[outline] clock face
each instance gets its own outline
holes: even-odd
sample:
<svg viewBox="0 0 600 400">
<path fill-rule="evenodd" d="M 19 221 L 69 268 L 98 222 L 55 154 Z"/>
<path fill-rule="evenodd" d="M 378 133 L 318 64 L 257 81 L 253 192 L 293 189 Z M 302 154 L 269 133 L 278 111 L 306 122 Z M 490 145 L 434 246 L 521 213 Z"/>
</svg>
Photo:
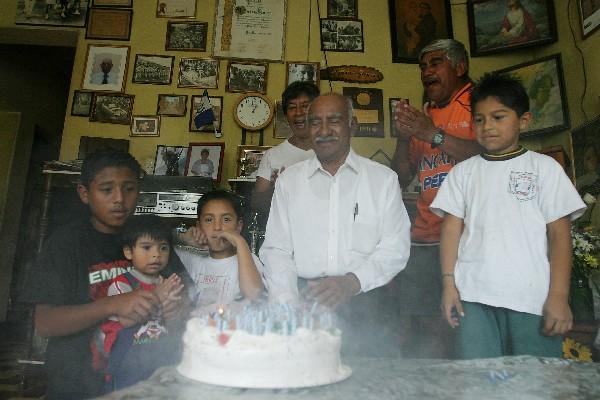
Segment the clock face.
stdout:
<svg viewBox="0 0 600 400">
<path fill-rule="evenodd" d="M 240 99 L 234 111 L 236 119 L 239 125 L 248 130 L 258 130 L 264 128 L 270 123 L 273 116 L 273 108 L 267 99 L 258 95 L 246 95 Z"/>
</svg>

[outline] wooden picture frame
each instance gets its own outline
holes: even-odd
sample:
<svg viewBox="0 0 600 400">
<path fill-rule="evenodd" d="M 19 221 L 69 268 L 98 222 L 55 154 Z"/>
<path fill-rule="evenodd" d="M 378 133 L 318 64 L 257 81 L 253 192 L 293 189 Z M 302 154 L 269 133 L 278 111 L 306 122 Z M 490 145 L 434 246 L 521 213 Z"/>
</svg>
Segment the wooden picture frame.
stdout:
<svg viewBox="0 0 600 400">
<path fill-rule="evenodd" d="M 579 13 L 580 17 L 580 22 L 582 33 L 582 38 L 585 39 L 591 35 L 594 32 L 600 28 L 600 2 L 592 0 L 578 0 Z"/>
<path fill-rule="evenodd" d="M 20 0 L 16 0 L 16 13 L 14 21 L 16 25 L 35 25 L 58 26 L 82 28 L 86 26 L 88 10 L 88 2 L 76 2 L 70 1 L 65 4 L 57 1 L 58 6 L 52 7 L 47 7 L 46 1 L 37 1 L 33 0 L 29 1 Z M 6 12 L 10 8 L 6 8 L 2 11 Z"/>
<path fill-rule="evenodd" d="M 161 118 L 157 115 L 133 115 L 132 120 L 130 134 L 131 137 L 144 137 L 151 136 L 156 137 L 160 136 L 160 124 Z"/>
<path fill-rule="evenodd" d="M 342 92 L 345 97 L 351 99 L 354 110 L 354 116 L 357 122 L 357 128 L 353 136 L 356 137 L 362 137 L 381 138 L 385 136 L 384 129 L 383 96 L 383 89 L 360 87 L 343 87 Z"/>
<path fill-rule="evenodd" d="M 280 139 L 286 139 L 292 136 L 293 132 L 288 122 L 286 112 L 285 114 L 283 110 L 282 101 L 276 101 L 275 108 L 275 115 L 273 119 L 274 126 L 273 129 L 273 138 Z"/>
<path fill-rule="evenodd" d="M 132 83 L 143 84 L 148 84 L 167 85 L 171 84 L 175 56 L 167 56 L 147 54 L 136 54 L 132 79 Z"/>
<path fill-rule="evenodd" d="M 320 18 L 321 46 L 321 51 L 350 52 L 364 52 L 363 24 L 361 19 L 352 20 L 346 19 Z"/>
<path fill-rule="evenodd" d="M 88 19 L 85 39 L 119 40 L 126 41 L 130 40 L 133 9 L 105 8 L 90 8 L 88 14 Z"/>
<path fill-rule="evenodd" d="M 95 122 L 110 123 L 117 124 L 130 125 L 133 107 L 134 99 L 135 96 L 122 94 L 110 93 L 96 93 L 94 99 L 90 116 L 90 121 Z"/>
<path fill-rule="evenodd" d="M 196 14 L 196 4 L 197 0 L 157 0 L 156 7 L 156 17 L 161 18 L 194 18 Z"/>
<path fill-rule="evenodd" d="M 182 21 L 168 21 L 167 25 L 167 29 L 165 49 L 168 51 L 195 51 L 202 52 L 206 51 L 207 34 L 208 24 L 209 23 L 197 21 L 190 21 L 186 22 Z"/>
<path fill-rule="evenodd" d="M 419 63 L 418 57 L 419 53 L 424 46 L 435 39 L 453 38 L 451 7 L 450 0 L 429 0 L 417 2 L 412 0 L 388 0 L 389 8 L 392 55 L 392 63 Z"/>
<path fill-rule="evenodd" d="M 158 175 L 163 176 L 168 174 L 170 167 L 173 171 L 177 171 L 177 175 L 173 176 L 184 176 L 187 163 L 188 146 L 179 146 L 157 145 L 156 154 L 154 164 L 153 175 Z"/>
<path fill-rule="evenodd" d="M 243 62 L 232 61 L 228 62 L 226 92 L 257 92 L 265 95 L 267 91 L 268 63 L 253 62 Z"/>
<path fill-rule="evenodd" d="M 211 58 L 181 58 L 179 66 L 178 87 L 201 88 L 218 89 L 219 69 L 220 64 L 219 60 Z"/>
<path fill-rule="evenodd" d="M 467 9 L 469 25 L 469 31 L 470 53 L 472 57 L 510 51 L 515 49 L 553 43 L 557 41 L 557 31 L 553 0 L 477 0 L 467 3 Z"/>
<path fill-rule="evenodd" d="M 198 111 L 198 108 L 203 95 L 191 95 L 191 102 L 189 122 L 189 132 L 208 132 L 217 133 L 221 132 L 223 108 L 223 96 L 209 96 L 215 118 L 215 120 L 210 124 L 198 126 L 195 125 L 195 117 Z"/>
<path fill-rule="evenodd" d="M 291 62 L 286 62 L 286 88 L 290 84 L 297 81 L 309 81 L 314 83 L 318 88 L 320 80 L 320 62 L 314 62 L 289 61 Z"/>
<path fill-rule="evenodd" d="M 73 94 L 71 112 L 71 116 L 76 116 L 89 117 L 93 100 L 94 92 L 88 91 L 75 90 Z"/>
<path fill-rule="evenodd" d="M 225 142 L 208 142 L 206 143 L 189 143 L 185 173 L 186 176 L 196 176 L 211 177 L 217 184 L 221 179 L 222 167 L 224 156 Z M 207 151 L 209 155 L 205 156 Z"/>
<path fill-rule="evenodd" d="M 572 153 L 571 158 L 573 161 L 573 171 L 575 179 L 575 186 L 582 195 L 585 188 L 595 184 L 600 177 L 599 173 L 600 163 L 600 115 L 597 116 L 583 124 L 571 130 Z M 598 225 L 597 229 L 600 229 Z"/>
<path fill-rule="evenodd" d="M 266 151 L 273 146 L 244 145 L 238 145 L 237 160 L 237 177 L 255 178 L 262 157 Z"/>
<path fill-rule="evenodd" d="M 85 90 L 98 91 L 123 92 L 125 87 L 125 80 L 127 73 L 129 50 L 129 46 L 119 46 L 107 45 L 89 44 L 86 53 L 86 62 L 82 81 L 81 88 Z"/>
<path fill-rule="evenodd" d="M 533 114 L 533 118 L 526 131 L 521 132 L 521 137 L 530 137 L 569 129 L 570 124 L 561 58 L 561 54 L 554 54 L 542 58 L 499 70 L 496 72 L 509 74 L 519 79 L 524 85 L 530 100 L 530 110 Z"/>
<path fill-rule="evenodd" d="M 390 133 L 390 137 L 399 137 L 399 133 L 397 131 L 395 127 L 394 114 L 394 110 L 396 106 L 397 103 L 403 101 L 407 103 L 408 104 L 410 104 L 408 98 L 389 98 L 389 113 Z"/>
<path fill-rule="evenodd" d="M 133 0 L 92 0 L 91 2 L 92 7 L 109 7 L 116 8 L 120 7 L 127 8 L 132 8 L 133 6 Z"/>
<path fill-rule="evenodd" d="M 159 94 L 157 102 L 157 110 L 156 114 L 162 116 L 181 117 L 186 115 L 187 111 L 187 105 L 188 95 L 164 94 Z"/>
<path fill-rule="evenodd" d="M 358 19 L 358 0 L 327 0 L 327 18 L 339 18 Z"/>
</svg>

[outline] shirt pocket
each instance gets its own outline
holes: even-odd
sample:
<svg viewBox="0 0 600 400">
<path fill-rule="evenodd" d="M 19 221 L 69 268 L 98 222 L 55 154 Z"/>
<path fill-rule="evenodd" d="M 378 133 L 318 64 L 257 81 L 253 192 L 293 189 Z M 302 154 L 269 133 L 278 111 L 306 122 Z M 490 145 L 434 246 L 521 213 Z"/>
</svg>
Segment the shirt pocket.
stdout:
<svg viewBox="0 0 600 400">
<path fill-rule="evenodd" d="M 351 244 L 351 248 L 353 251 L 367 255 L 371 254 L 375 249 L 379 241 L 378 225 L 371 222 L 367 222 L 356 220 L 352 225 Z M 375 219 L 371 219 L 372 222 Z"/>
</svg>

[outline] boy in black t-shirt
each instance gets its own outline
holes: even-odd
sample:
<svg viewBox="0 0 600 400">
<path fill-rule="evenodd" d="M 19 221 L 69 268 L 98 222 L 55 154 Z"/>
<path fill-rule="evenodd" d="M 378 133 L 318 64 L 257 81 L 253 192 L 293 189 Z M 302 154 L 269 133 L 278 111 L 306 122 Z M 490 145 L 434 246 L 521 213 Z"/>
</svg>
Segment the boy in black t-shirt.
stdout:
<svg viewBox="0 0 600 400">
<path fill-rule="evenodd" d="M 103 321 L 113 315 L 133 320 L 141 323 L 160 312 L 166 320 L 178 319 L 185 315 L 185 297 L 160 310 L 160 300 L 154 292 L 140 290 L 117 296 L 106 297 L 106 290 L 111 279 L 126 271 L 130 264 L 123 254 L 119 233 L 123 225 L 135 209 L 142 170 L 138 162 L 129 154 L 111 150 L 104 150 L 91 155 L 83 164 L 80 183 L 77 189 L 81 200 L 89 207 L 90 215 L 88 220 L 74 222 L 58 228 L 47 242 L 30 276 L 26 301 L 35 304 L 35 327 L 38 334 L 49 338 L 46 356 L 48 379 L 47 399 L 81 399 L 99 396 L 103 393 L 103 365 L 93 365 L 98 358 L 93 356 L 90 346 L 95 328 Z M 185 283 L 190 281 L 178 257 L 174 254 L 162 273 L 166 278 L 174 272 L 179 274 Z"/>
</svg>

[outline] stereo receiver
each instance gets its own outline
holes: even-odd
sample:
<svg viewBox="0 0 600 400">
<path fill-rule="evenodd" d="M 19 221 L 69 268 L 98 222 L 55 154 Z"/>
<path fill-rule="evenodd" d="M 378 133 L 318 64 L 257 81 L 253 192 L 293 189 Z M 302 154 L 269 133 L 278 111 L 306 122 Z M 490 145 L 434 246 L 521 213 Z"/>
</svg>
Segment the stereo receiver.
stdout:
<svg viewBox="0 0 600 400">
<path fill-rule="evenodd" d="M 183 192 L 140 192 L 137 202 L 135 213 L 136 215 L 145 214 L 153 214 L 164 217 L 172 217 L 197 218 L 197 203 L 203 194 L 194 193 Z"/>
</svg>

